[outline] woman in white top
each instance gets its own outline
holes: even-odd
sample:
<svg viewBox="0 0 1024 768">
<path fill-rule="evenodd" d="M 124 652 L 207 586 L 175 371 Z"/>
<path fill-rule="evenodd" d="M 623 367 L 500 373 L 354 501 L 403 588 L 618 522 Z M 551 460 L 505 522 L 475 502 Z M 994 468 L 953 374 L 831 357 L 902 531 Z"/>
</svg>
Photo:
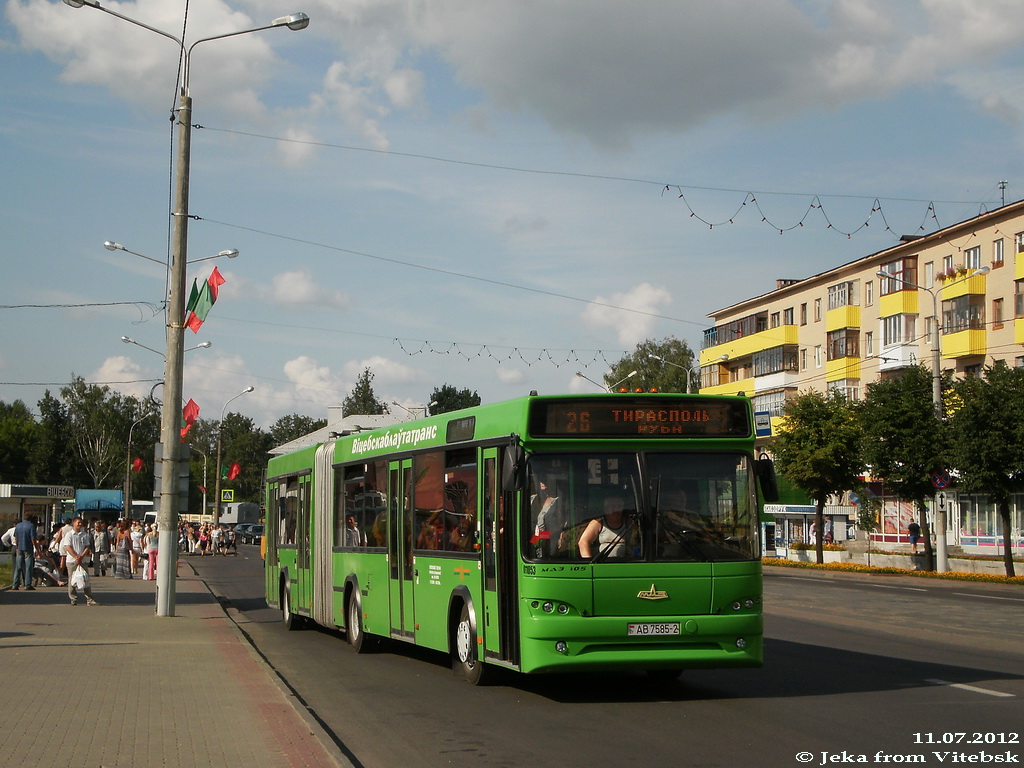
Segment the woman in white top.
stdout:
<svg viewBox="0 0 1024 768">
<path fill-rule="evenodd" d="M 587 560 L 599 554 L 609 558 L 620 558 L 626 554 L 626 542 L 624 536 L 626 531 L 622 496 L 612 495 L 604 499 L 604 513 L 602 517 L 590 520 L 579 539 L 578 545 L 581 556 Z"/>
</svg>

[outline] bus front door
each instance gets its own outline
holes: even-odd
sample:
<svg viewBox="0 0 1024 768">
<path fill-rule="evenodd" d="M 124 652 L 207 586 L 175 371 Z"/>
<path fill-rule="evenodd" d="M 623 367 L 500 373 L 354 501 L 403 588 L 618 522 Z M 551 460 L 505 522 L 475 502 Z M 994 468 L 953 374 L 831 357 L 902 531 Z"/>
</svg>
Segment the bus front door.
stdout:
<svg viewBox="0 0 1024 768">
<path fill-rule="evenodd" d="M 389 462 L 388 525 L 389 587 L 390 599 L 391 636 L 404 639 L 413 639 L 415 635 L 413 591 L 412 518 L 412 459 Z"/>
<path fill-rule="evenodd" d="M 483 452 L 484 468 L 482 493 L 484 558 L 484 651 L 487 657 L 517 665 L 519 660 L 518 637 L 518 599 L 516 585 L 517 554 L 515 548 L 513 516 L 506 517 L 506 505 L 515 499 L 514 494 L 504 493 L 501 485 L 503 452 L 496 448 L 485 448 Z"/>
</svg>

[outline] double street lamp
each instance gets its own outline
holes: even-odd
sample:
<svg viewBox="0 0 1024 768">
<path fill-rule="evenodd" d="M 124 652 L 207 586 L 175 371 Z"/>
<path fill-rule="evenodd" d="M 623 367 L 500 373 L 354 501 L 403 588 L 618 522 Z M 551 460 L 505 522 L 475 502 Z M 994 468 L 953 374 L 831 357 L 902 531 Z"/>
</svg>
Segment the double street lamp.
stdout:
<svg viewBox="0 0 1024 768">
<path fill-rule="evenodd" d="M 164 381 L 165 394 L 161 417 L 161 441 L 163 445 L 160 499 L 158 518 L 161 542 L 161 555 L 158 561 L 156 611 L 157 616 L 173 616 L 175 603 L 175 577 L 177 562 L 176 546 L 179 494 L 177 485 L 179 464 L 182 456 L 180 432 L 180 404 L 183 387 L 184 319 L 187 254 L 187 235 L 192 101 L 189 91 L 190 63 L 193 49 L 201 43 L 279 27 L 300 30 L 308 27 L 309 19 L 303 12 L 276 18 L 268 25 L 199 39 L 187 46 L 181 38 L 101 6 L 96 0 L 62 0 L 74 9 L 86 6 L 103 12 L 171 40 L 177 45 L 182 59 L 182 71 L 177 114 L 178 136 L 175 165 L 176 169 L 174 204 L 172 214 L 172 247 L 167 314 L 167 347 Z"/>
<path fill-rule="evenodd" d="M 941 383 L 941 318 L 938 311 L 939 307 L 938 293 L 943 289 L 978 275 L 984 275 L 990 271 L 989 266 L 983 266 L 970 274 L 936 288 L 928 288 L 880 269 L 875 275 L 879 277 L 901 283 L 910 287 L 925 291 L 931 295 L 933 306 L 933 330 L 931 363 L 932 371 L 932 399 L 936 419 L 942 419 L 943 409 Z M 945 506 L 936 504 L 935 516 L 936 526 L 936 571 L 941 573 L 948 571 L 948 563 Z"/>
</svg>

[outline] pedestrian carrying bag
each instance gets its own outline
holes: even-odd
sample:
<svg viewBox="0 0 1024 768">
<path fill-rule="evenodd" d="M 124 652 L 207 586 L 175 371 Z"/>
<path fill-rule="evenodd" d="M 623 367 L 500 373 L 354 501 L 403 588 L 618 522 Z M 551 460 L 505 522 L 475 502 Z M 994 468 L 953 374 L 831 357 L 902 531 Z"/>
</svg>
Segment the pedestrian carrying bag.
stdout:
<svg viewBox="0 0 1024 768">
<path fill-rule="evenodd" d="M 75 570 L 72 576 L 72 585 L 77 589 L 87 589 L 90 584 L 90 580 L 85 568 L 78 566 Z"/>
</svg>

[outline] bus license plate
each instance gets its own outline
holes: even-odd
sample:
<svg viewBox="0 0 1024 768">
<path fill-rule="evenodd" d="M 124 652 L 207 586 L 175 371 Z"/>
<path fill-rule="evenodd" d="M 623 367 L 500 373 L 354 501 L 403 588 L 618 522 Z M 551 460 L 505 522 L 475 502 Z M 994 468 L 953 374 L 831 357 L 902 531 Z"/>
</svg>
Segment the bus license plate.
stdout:
<svg viewBox="0 0 1024 768">
<path fill-rule="evenodd" d="M 645 636 L 676 635 L 680 634 L 680 623 L 628 623 L 627 636 Z"/>
</svg>

